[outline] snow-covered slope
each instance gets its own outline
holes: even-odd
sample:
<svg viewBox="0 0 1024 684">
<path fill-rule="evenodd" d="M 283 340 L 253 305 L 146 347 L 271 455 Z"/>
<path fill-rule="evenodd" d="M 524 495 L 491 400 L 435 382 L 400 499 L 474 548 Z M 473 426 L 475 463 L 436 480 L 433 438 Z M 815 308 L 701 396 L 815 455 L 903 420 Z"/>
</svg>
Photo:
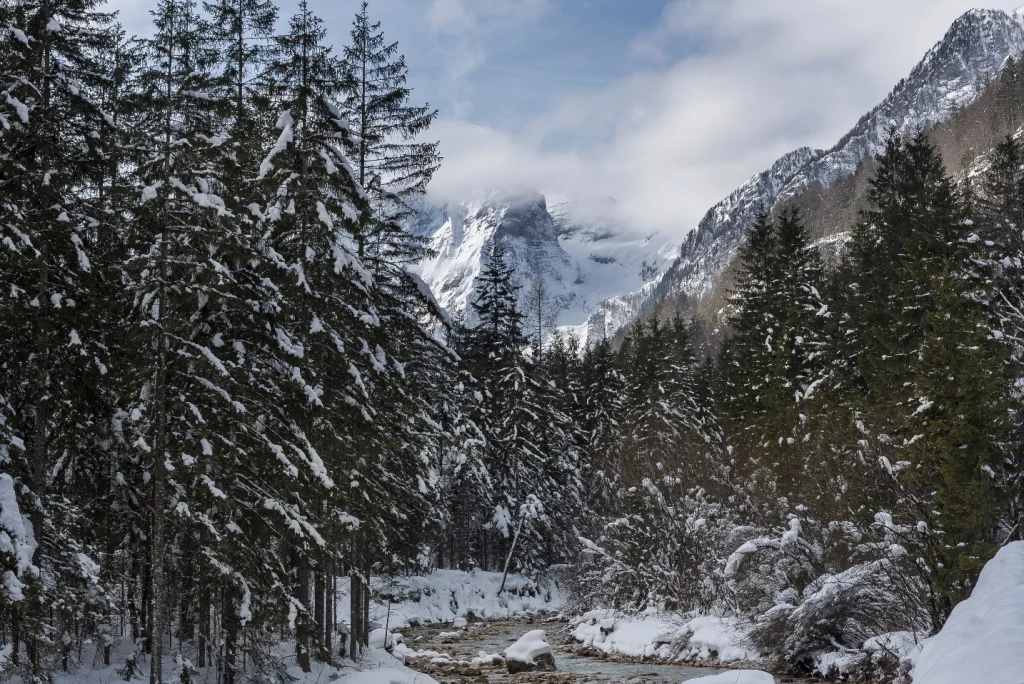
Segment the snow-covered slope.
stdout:
<svg viewBox="0 0 1024 684">
<path fill-rule="evenodd" d="M 413 223 L 412 230 L 429 238 L 434 256 L 421 262 L 415 269 L 432 290 L 439 303 L 453 316 L 464 315 L 469 323 L 474 319 L 471 306 L 476 280 L 487 263 L 491 245 L 499 240 L 515 268 L 524 299 L 532 283 L 542 277 L 550 294 L 559 304 L 558 324 L 586 337 L 588 318 L 601 302 L 620 293 L 634 291 L 659 278 L 678 254 L 678 247 L 663 235 L 639 235 L 619 225 L 610 217 L 612 206 L 590 218 L 580 218 L 569 203 L 549 208 L 544 197 L 533 191 L 511 193 L 492 191 L 446 207 L 423 206 Z"/>
<path fill-rule="evenodd" d="M 971 682 L 990 684 L 1024 684 L 1024 542 L 1018 541 L 1004 547 L 986 564 L 970 597 L 956 606 L 938 634 L 924 642 L 921 650 L 914 660 L 913 677 L 914 684 L 965 684 Z"/>
<path fill-rule="evenodd" d="M 865 160 L 881 151 L 888 127 L 894 124 L 902 133 L 912 132 L 946 120 L 957 110 L 969 104 L 1010 56 L 1018 57 L 1024 50 L 1024 18 L 1019 11 L 1013 14 L 995 10 L 971 10 L 956 20 L 943 38 L 881 104 L 869 112 L 830 150 L 799 149 L 780 158 L 770 169 L 756 175 L 708 211 L 695 230 L 686 236 L 679 257 L 659 282 L 606 302 L 595 314 L 611 332 L 655 306 L 666 297 L 679 293 L 696 298 L 709 292 L 715 280 L 732 259 L 741 240 L 758 212 L 800 193 L 815 183 L 826 189 L 841 178 L 853 174 Z"/>
</svg>

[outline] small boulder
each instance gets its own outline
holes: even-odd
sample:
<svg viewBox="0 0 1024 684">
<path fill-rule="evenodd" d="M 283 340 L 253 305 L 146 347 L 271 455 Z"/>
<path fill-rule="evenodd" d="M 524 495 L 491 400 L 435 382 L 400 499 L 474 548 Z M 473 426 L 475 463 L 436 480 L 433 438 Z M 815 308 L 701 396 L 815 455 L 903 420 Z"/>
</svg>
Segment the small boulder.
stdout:
<svg viewBox="0 0 1024 684">
<path fill-rule="evenodd" d="M 453 622 L 453 627 L 456 629 L 466 629 L 468 625 L 468 620 L 464 617 L 456 617 Z"/>
<path fill-rule="evenodd" d="M 550 646 L 547 641 L 545 630 L 532 630 L 523 635 L 517 642 L 504 651 L 507 670 L 509 674 L 515 674 L 521 672 L 544 671 L 556 671 L 555 663 Z"/>
</svg>

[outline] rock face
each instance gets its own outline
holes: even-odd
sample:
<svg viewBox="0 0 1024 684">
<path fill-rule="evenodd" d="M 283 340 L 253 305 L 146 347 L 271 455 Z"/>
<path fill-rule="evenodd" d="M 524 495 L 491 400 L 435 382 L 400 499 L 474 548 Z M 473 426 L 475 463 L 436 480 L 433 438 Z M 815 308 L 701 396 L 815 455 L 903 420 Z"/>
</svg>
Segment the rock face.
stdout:
<svg viewBox="0 0 1024 684">
<path fill-rule="evenodd" d="M 551 649 L 546 638 L 546 633 L 542 630 L 533 630 L 523 635 L 517 642 L 505 650 L 505 660 L 509 675 L 524 672 L 543 671 L 552 672 L 557 670 Z"/>
</svg>

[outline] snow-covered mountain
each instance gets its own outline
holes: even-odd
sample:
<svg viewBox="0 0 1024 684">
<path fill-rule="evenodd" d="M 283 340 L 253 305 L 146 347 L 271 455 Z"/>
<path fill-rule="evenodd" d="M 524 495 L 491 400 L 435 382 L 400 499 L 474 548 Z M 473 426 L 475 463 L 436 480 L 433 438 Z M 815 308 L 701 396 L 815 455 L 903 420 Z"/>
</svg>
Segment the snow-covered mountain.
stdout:
<svg viewBox="0 0 1024 684">
<path fill-rule="evenodd" d="M 865 160 L 881 152 L 888 128 L 894 124 L 901 133 L 911 133 L 949 119 L 954 112 L 973 102 L 985 84 L 999 71 L 1009 57 L 1019 57 L 1024 51 L 1024 9 L 1011 13 L 995 10 L 971 10 L 956 20 L 946 34 L 880 104 L 868 113 L 830 150 L 799 149 L 783 156 L 765 171 L 754 176 L 711 209 L 683 242 L 679 257 L 657 282 L 647 284 L 639 290 L 604 302 L 593 315 L 593 325 L 602 325 L 611 333 L 652 308 L 666 297 L 681 293 L 691 298 L 708 294 L 717 277 L 731 261 L 742 238 L 760 210 L 769 209 L 817 184 L 823 189 L 854 173 Z"/>
<path fill-rule="evenodd" d="M 487 263 L 491 245 L 499 240 L 515 268 L 524 299 L 535 279 L 543 278 L 551 297 L 559 303 L 558 325 L 588 337 L 587 324 L 602 302 L 621 293 L 635 291 L 658 279 L 678 255 L 678 247 L 667 236 L 656 234 L 639 235 L 613 220 L 614 200 L 608 200 L 605 208 L 583 218 L 569 203 L 549 207 L 544 197 L 535 191 L 506 192 L 492 191 L 479 193 L 471 199 L 442 206 L 424 206 L 412 224 L 412 231 L 428 237 L 434 256 L 421 262 L 415 269 L 432 290 L 439 303 L 453 316 L 463 316 L 472 323 L 471 303 L 477 278 Z"/>
<path fill-rule="evenodd" d="M 679 248 L 662 235 L 642 235 L 617 224 L 606 216 L 582 221 L 568 204 L 548 208 L 544 198 L 535 192 L 492 192 L 443 207 L 425 207 L 413 224 L 418 233 L 429 236 L 437 256 L 419 264 L 418 271 L 444 307 L 453 315 L 470 314 L 469 306 L 476 278 L 486 261 L 490 244 L 496 239 L 506 242 L 525 290 L 534 279 L 542 276 L 564 307 L 559 322 L 591 340 L 613 334 L 672 295 L 698 298 L 707 294 L 735 254 L 740 241 L 760 210 L 768 209 L 815 186 L 826 189 L 840 179 L 853 174 L 864 161 L 880 152 L 888 129 L 892 124 L 905 134 L 948 120 L 953 113 L 970 104 L 1009 58 L 1024 54 L 1024 9 L 1011 13 L 995 10 L 971 10 L 957 19 L 944 36 L 878 106 L 871 110 L 830 150 L 801 148 L 787 154 L 712 207 Z"/>
</svg>

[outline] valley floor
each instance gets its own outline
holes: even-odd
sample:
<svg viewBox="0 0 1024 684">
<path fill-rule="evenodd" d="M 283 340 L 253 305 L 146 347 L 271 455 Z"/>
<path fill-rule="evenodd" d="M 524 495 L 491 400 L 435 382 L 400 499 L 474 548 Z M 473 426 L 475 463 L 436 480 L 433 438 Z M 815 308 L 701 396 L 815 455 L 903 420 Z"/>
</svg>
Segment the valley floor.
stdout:
<svg viewBox="0 0 1024 684">
<path fill-rule="evenodd" d="M 500 573 L 439 571 L 429 575 L 374 582 L 375 594 L 386 599 L 372 604 L 370 647 L 357 662 L 345 659 L 337 667 L 315 662 L 309 674 L 295 666 L 293 646 L 280 643 L 267 657 L 281 673 L 299 684 L 453 684 L 472 681 L 481 684 L 497 684 L 512 680 L 524 684 L 563 684 L 683 681 L 747 667 L 770 669 L 747 638 L 748 627 L 738 619 L 708 616 L 690 617 L 652 610 L 635 616 L 609 610 L 589 611 L 569 622 L 562 613 L 567 598 L 556 573 L 536 581 L 512 575 L 499 597 Z M 958 606 L 941 633 L 926 641 L 907 633 L 883 635 L 868 641 L 861 650 L 826 654 L 816 663 L 820 674 L 841 679 L 866 658 L 896 657 L 904 665 L 893 674 L 913 674 L 915 684 L 962 684 L 969 680 L 991 684 L 1022 684 L 1024 675 L 1024 541 L 1007 545 L 986 567 L 971 598 Z M 132 643 L 124 639 L 111 651 L 111 665 L 105 667 L 96 644 L 86 646 L 75 671 L 55 677 L 56 684 L 115 684 L 122 681 L 149 681 L 148 663 L 141 657 L 134 668 L 129 665 Z M 556 651 L 557 673 L 505 674 L 502 652 L 527 630 L 543 628 Z M 215 667 L 196 669 L 172 645 L 163 668 L 165 681 L 198 684 L 215 684 L 220 674 Z M 347 601 L 339 600 L 339 621 L 347 621 Z M 341 585 L 339 599 L 347 594 L 347 586 Z M 779 676 L 777 682 L 799 681 Z M 252 663 L 240 663 L 244 673 Z"/>
</svg>

